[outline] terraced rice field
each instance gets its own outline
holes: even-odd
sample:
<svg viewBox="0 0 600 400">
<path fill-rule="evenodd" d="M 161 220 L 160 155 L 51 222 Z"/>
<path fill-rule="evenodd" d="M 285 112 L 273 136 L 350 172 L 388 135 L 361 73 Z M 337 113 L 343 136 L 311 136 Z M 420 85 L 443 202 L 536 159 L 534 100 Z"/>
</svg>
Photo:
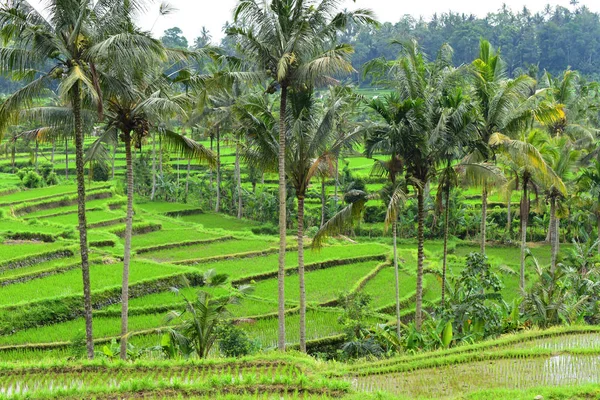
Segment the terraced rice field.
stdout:
<svg viewBox="0 0 600 400">
<path fill-rule="evenodd" d="M 136 205 L 135 224 L 144 228 L 132 238 L 130 320 L 131 344 L 145 350 L 141 361 L 125 364 L 107 362 L 92 364 L 66 361 L 73 356 L 72 342 L 83 334 L 85 325 L 79 309 L 82 287 L 78 253 L 75 206 L 50 201 L 74 190 L 72 184 L 46 190 L 34 190 L 0 195 L 0 209 L 10 210 L 18 200 L 38 206 L 11 219 L 0 219 L 0 233 L 5 239 L 0 245 L 0 330 L 0 396 L 61 396 L 65 398 L 110 398 L 107 393 L 119 393 L 125 398 L 133 393 L 148 398 L 205 398 L 320 398 L 367 398 L 381 391 L 405 398 L 453 398 L 459 395 L 485 396 L 486 391 L 515 389 L 528 393 L 540 386 L 561 389 L 600 384 L 600 333 L 573 328 L 546 333 L 534 331 L 485 343 L 428 353 L 401 356 L 388 360 L 343 365 L 296 356 L 268 356 L 277 345 L 277 237 L 252 235 L 252 224 L 219 214 L 199 212 L 194 205 L 144 202 Z M 369 324 L 386 323 L 394 319 L 394 271 L 390 263 L 391 249 L 387 243 L 368 242 L 354 243 L 340 242 L 316 251 L 305 249 L 308 343 L 331 339 L 338 346 L 344 330 L 337 302 L 339 296 L 361 292 L 369 295 L 374 313 L 369 318 Z M 255 291 L 232 309 L 230 315 L 264 353 L 242 362 L 213 358 L 202 365 L 194 361 L 161 361 L 160 344 L 168 310 L 181 310 L 184 296 L 193 297 L 201 289 L 218 298 L 233 292 L 239 284 L 251 284 Z M 108 187 L 109 198 L 89 201 L 88 224 L 98 226 L 90 230 L 92 294 L 94 301 L 94 333 L 99 351 L 120 333 L 120 292 L 122 261 L 123 198 Z M 298 345 L 298 254 L 291 238 L 286 256 L 286 339 L 289 347 Z M 407 242 L 399 244 L 400 292 L 403 316 L 414 310 L 416 255 L 414 243 Z M 441 287 L 436 271 L 441 267 L 441 242 L 429 241 L 426 247 L 425 302 L 439 302 Z M 459 274 L 467 254 L 478 249 L 477 244 L 452 243 L 448 274 Z M 515 247 L 491 247 L 488 254 L 494 266 L 503 265 L 516 271 Z M 211 270 L 229 277 L 224 287 L 202 287 L 202 275 Z M 514 292 L 519 282 L 513 275 L 502 275 L 506 295 Z M 38 314 L 38 310 L 63 303 L 65 308 L 55 315 Z M 548 249 L 532 246 L 532 252 L 544 262 Z M 362 159 L 351 160 L 355 168 L 367 168 Z M 22 316 L 22 321 L 14 321 L 14 312 Z M 178 287 L 179 296 L 169 288 Z M 218 355 L 216 346 L 211 354 Z"/>
</svg>

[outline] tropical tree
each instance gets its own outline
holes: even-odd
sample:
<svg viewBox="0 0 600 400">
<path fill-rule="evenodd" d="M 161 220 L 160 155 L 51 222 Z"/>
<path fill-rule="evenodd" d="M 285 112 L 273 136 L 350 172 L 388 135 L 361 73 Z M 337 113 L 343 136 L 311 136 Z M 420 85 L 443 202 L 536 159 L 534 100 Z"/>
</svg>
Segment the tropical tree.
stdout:
<svg viewBox="0 0 600 400">
<path fill-rule="evenodd" d="M 353 72 L 349 59 L 352 49 L 348 44 L 337 45 L 337 34 L 346 27 L 349 21 L 360 23 L 370 23 L 374 22 L 371 12 L 367 10 L 358 10 L 352 13 L 337 11 L 340 5 L 339 1 L 329 1 L 309 0 L 305 1 L 287 0 L 239 0 L 234 10 L 234 21 L 236 25 L 227 29 L 228 36 L 236 39 L 244 55 L 261 73 L 265 73 L 272 82 L 267 92 L 274 93 L 279 89 L 279 148 L 278 153 L 279 193 L 279 231 L 278 292 L 278 349 L 285 350 L 285 319 L 284 286 L 286 239 L 286 192 L 285 143 L 287 128 L 286 124 L 288 107 L 287 103 L 289 92 L 329 80 L 331 76 Z"/>
<path fill-rule="evenodd" d="M 527 249 L 526 245 L 528 218 L 530 210 L 530 200 L 529 189 L 537 193 L 540 189 L 547 188 L 558 191 L 562 196 L 566 196 L 567 191 L 565 186 L 561 179 L 551 167 L 544 159 L 539 150 L 524 137 L 523 140 L 519 140 L 511 139 L 506 136 L 496 132 L 490 139 L 489 143 L 492 149 L 501 152 L 515 164 L 519 169 L 520 186 L 522 190 L 521 206 L 520 210 L 521 230 L 520 286 L 521 291 L 524 296 L 525 292 L 525 261 Z M 529 137 L 535 134 L 535 130 Z"/>
<path fill-rule="evenodd" d="M 194 353 L 200 358 L 206 358 L 218 338 L 218 328 L 226 318 L 231 317 L 230 306 L 239 304 L 243 297 L 252 292 L 252 286 L 242 285 L 233 293 L 227 296 L 214 297 L 210 292 L 199 290 L 195 298 L 190 298 L 177 288 L 172 288 L 173 292 L 183 298 L 184 306 L 180 311 L 174 310 L 167 313 L 166 323 L 177 322 L 176 328 L 167 328 L 166 339 L 162 341 L 163 349 L 169 349 L 168 353 L 173 356 L 176 349 L 187 357 Z M 217 286 L 223 283 L 228 276 L 216 274 L 210 269 L 204 276 L 207 286 Z"/>
<path fill-rule="evenodd" d="M 432 177 L 436 175 L 436 166 L 439 162 L 438 151 L 435 146 L 444 143 L 436 138 L 440 135 L 434 134 L 439 118 L 438 106 L 443 93 L 456 87 L 460 74 L 452 65 L 452 49 L 447 46 L 441 48 L 435 61 L 431 63 L 427 62 L 415 40 L 401 43 L 402 48 L 400 58 L 391 62 L 377 61 L 370 66 L 375 73 L 385 77 L 382 79 L 395 89 L 390 95 L 372 100 L 369 107 L 382 122 L 374 123 L 367 128 L 366 153 L 370 158 L 379 153 L 391 154 L 390 166 L 395 170 L 389 174 L 404 172 L 406 184 L 411 185 L 416 192 L 417 208 L 417 239 L 418 243 L 415 327 L 420 330 L 422 318 L 424 243 L 425 191 Z"/>
<path fill-rule="evenodd" d="M 578 181 L 584 190 L 586 192 L 590 194 L 593 205 L 592 211 L 597 221 L 597 250 L 600 256 L 600 160 L 593 160 L 592 164 L 582 172 L 578 179 Z"/>
<path fill-rule="evenodd" d="M 445 304 L 445 298 L 447 263 L 447 249 L 449 230 L 450 196 L 452 189 L 458 185 L 461 174 L 471 179 L 476 175 L 480 180 L 483 175 L 490 180 L 489 175 L 499 174 L 491 165 L 479 164 L 469 164 L 463 160 L 473 146 L 477 145 L 479 122 L 478 115 L 475 103 L 465 94 L 462 88 L 458 87 L 439 97 L 434 118 L 434 126 L 431 139 L 434 148 L 437 153 L 434 158 L 438 161 L 439 169 L 437 173 L 438 185 L 436 199 L 436 209 L 444 211 L 444 237 L 442 271 L 442 285 L 441 304 Z"/>
<path fill-rule="evenodd" d="M 544 92 L 535 92 L 536 81 L 528 75 L 522 75 L 512 79 L 507 79 L 506 64 L 488 41 L 481 40 L 479 56 L 471 65 L 472 77 L 472 82 L 481 115 L 483 126 L 479 129 L 482 146 L 477 147 L 471 155 L 470 162 L 484 162 L 489 163 L 495 161 L 494 154 L 489 146 L 490 140 L 495 133 L 501 133 L 507 137 L 521 132 L 529 126 L 535 120 L 544 123 L 556 122 L 563 114 L 559 107 L 543 100 L 545 96 Z M 488 193 L 490 185 L 485 178 L 482 182 L 481 254 L 485 254 Z"/>
<path fill-rule="evenodd" d="M 185 95 L 171 96 L 167 95 L 168 85 L 163 76 L 153 74 L 149 68 L 146 73 L 128 70 L 114 71 L 116 77 L 122 84 L 104 90 L 107 104 L 105 114 L 104 132 L 92 146 L 88 154 L 91 159 L 103 154 L 101 144 L 108 141 L 113 143 L 124 142 L 126 161 L 127 205 L 123 267 L 121 345 L 121 357 L 125 359 L 127 348 L 129 281 L 129 271 L 131 256 L 131 243 L 132 237 L 134 184 L 132 148 L 140 148 L 147 138 L 152 125 L 169 148 L 187 157 L 202 160 L 212 160 L 212 154 L 200 144 L 184 136 L 175 133 L 161 126 L 161 118 L 167 119 L 173 115 L 185 113 L 182 103 L 186 101 Z M 159 44 L 154 53 L 145 54 L 151 66 L 153 57 L 164 55 L 161 48 Z"/>
<path fill-rule="evenodd" d="M 402 205 L 406 202 L 407 196 L 405 190 L 406 184 L 402 181 L 396 182 L 397 177 L 392 178 L 391 169 L 388 162 L 384 162 L 382 166 L 375 168 L 381 172 L 381 168 L 386 168 L 387 174 L 392 181 L 379 191 L 374 193 L 368 193 L 364 191 L 352 189 L 345 194 L 344 199 L 348 204 L 328 220 L 319 230 L 315 236 L 312 243 L 313 247 L 317 249 L 323 246 L 324 242 L 327 237 L 333 236 L 345 233 L 351 228 L 353 224 L 361 219 L 368 202 L 383 201 L 386 205 L 386 213 L 384 229 L 387 233 L 391 225 L 392 231 L 393 257 L 393 265 L 395 273 L 396 330 L 397 339 L 401 339 L 399 268 L 397 248 L 397 219 Z"/>
<path fill-rule="evenodd" d="M 293 187 L 297 201 L 298 270 L 300 297 L 300 350 L 306 352 L 306 307 L 304 275 L 304 201 L 311 179 L 325 169 L 333 172 L 335 161 L 341 149 L 359 138 L 362 133 L 357 129 L 338 138 L 332 128 L 338 112 L 342 107 L 343 100 L 339 99 L 322 110 L 316 102 L 311 91 L 295 91 L 290 94 L 291 106 L 289 129 L 286 133 L 286 174 Z M 249 163 L 266 168 L 276 169 L 274 165 L 269 165 L 268 161 L 276 159 L 278 144 L 274 129 L 277 125 L 275 116 L 271 113 L 267 102 L 262 96 L 249 102 L 246 112 L 242 117 L 244 128 L 250 135 L 252 148 L 245 153 Z M 262 118 L 260 123 L 252 122 Z M 259 110 L 255 109 L 257 105 L 261 105 Z M 255 114 L 247 113 L 254 110 Z"/>
</svg>

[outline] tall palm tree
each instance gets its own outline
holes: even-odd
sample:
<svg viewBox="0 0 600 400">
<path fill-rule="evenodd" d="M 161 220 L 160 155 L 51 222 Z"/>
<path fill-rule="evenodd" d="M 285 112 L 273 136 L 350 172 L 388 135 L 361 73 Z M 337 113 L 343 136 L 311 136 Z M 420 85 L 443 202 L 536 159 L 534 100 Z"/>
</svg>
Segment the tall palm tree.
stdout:
<svg viewBox="0 0 600 400">
<path fill-rule="evenodd" d="M 418 244 L 416 304 L 415 326 L 420 330 L 422 318 L 424 246 L 425 190 L 431 179 L 437 172 L 435 167 L 439 162 L 437 145 L 444 145 L 442 141 L 437 140 L 436 126 L 440 121 L 438 107 L 442 94 L 455 87 L 460 80 L 460 73 L 452 65 L 452 49 L 446 45 L 441 48 L 435 61 L 428 63 L 415 40 L 401 43 L 402 49 L 401 58 L 391 62 L 375 62 L 369 67 L 376 73 L 384 74 L 385 80 L 393 85 L 394 91 L 382 100 L 378 98 L 371 101 L 369 106 L 382 122 L 373 124 L 367 128 L 366 154 L 370 157 L 378 153 L 390 154 L 399 172 L 404 172 L 406 183 L 415 189 L 417 202 Z"/>
<path fill-rule="evenodd" d="M 131 248 L 133 217 L 133 201 L 134 193 L 132 148 L 140 148 L 144 140 L 148 135 L 152 125 L 161 137 L 162 141 L 174 151 L 191 158 L 212 160 L 212 154 L 201 145 L 191 139 L 168 130 L 163 127 L 159 128 L 161 119 L 185 113 L 185 109 L 181 104 L 187 100 L 186 95 L 172 96 L 167 95 L 168 84 L 161 75 L 157 78 L 153 73 L 152 69 L 148 68 L 145 72 L 125 70 L 121 71 L 115 71 L 116 77 L 122 84 L 117 87 L 107 88 L 105 92 L 107 105 L 103 135 L 93 144 L 90 152 L 90 158 L 94 157 L 93 153 L 101 154 L 101 143 L 108 141 L 115 142 L 122 141 L 125 147 L 127 192 L 127 206 L 123 267 L 121 345 L 121 358 L 125 359 L 127 348 L 129 281 L 129 269 L 131 257 Z M 147 59 L 152 62 L 152 55 L 146 54 Z M 160 54 L 157 48 L 155 56 Z"/>
<path fill-rule="evenodd" d="M 491 136 L 498 132 L 508 136 L 521 132 L 535 118 L 542 120 L 556 120 L 557 114 L 556 108 L 550 107 L 545 103 L 533 100 L 539 100 L 544 95 L 535 93 L 535 80 L 525 74 L 513 79 L 508 79 L 506 66 L 500 55 L 495 52 L 489 41 L 481 40 L 479 56 L 471 65 L 473 87 L 476 95 L 483 124 L 479 131 L 483 145 L 474 150 L 470 161 L 477 162 L 494 162 L 494 155 L 488 146 Z M 481 253 L 485 254 L 488 193 L 491 184 L 484 179 L 482 184 Z"/>
<path fill-rule="evenodd" d="M 520 183 L 522 190 L 522 195 L 520 212 L 521 226 L 521 246 L 520 269 L 520 288 L 523 295 L 525 294 L 525 272 L 526 240 L 528 218 L 530 207 L 530 201 L 529 190 L 532 189 L 537 192 L 539 187 L 552 188 L 557 191 L 564 197 L 567 192 L 566 187 L 558 175 L 544 159 L 539 150 L 524 137 L 523 140 L 512 139 L 499 133 L 494 133 L 490 139 L 489 144 L 493 149 L 503 153 L 513 163 L 519 167 Z"/>
<path fill-rule="evenodd" d="M 278 152 L 279 196 L 279 231 L 278 290 L 278 349 L 285 350 L 285 319 L 284 288 L 286 240 L 286 185 L 285 150 L 288 92 L 329 80 L 331 76 L 353 72 L 349 59 L 352 49 L 350 45 L 337 45 L 337 34 L 346 27 L 349 21 L 360 23 L 374 23 L 370 10 L 358 10 L 354 13 L 338 12 L 340 2 L 336 0 L 239 0 L 234 10 L 234 21 L 236 25 L 227 29 L 227 34 L 238 41 L 245 58 L 266 74 L 272 81 L 268 93 L 275 93 L 279 88 L 279 148 Z"/>
<path fill-rule="evenodd" d="M 444 239 L 443 252 L 441 305 L 445 305 L 445 298 L 447 263 L 447 248 L 449 231 L 450 194 L 452 189 L 458 185 L 459 177 L 461 173 L 468 177 L 477 176 L 480 180 L 483 175 L 487 179 L 491 179 L 490 176 L 499 174 L 492 166 L 483 164 L 471 164 L 462 159 L 469 153 L 471 148 L 477 144 L 480 123 L 475 103 L 465 94 L 462 88 L 458 87 L 439 97 L 434 118 L 434 127 L 431 140 L 433 147 L 437 153 L 435 157 L 440 167 L 438 174 L 438 186 L 436 198 L 436 207 L 444 212 Z"/>
<path fill-rule="evenodd" d="M 34 99 L 43 96 L 57 81 L 59 95 L 68 105 L 71 114 L 57 117 L 55 113 L 44 125 L 61 127 L 71 123 L 75 137 L 75 154 L 78 203 L 78 224 L 84 298 L 84 313 L 86 324 L 86 344 L 88 357 L 93 359 L 92 315 L 85 205 L 84 143 L 82 108 L 89 103 L 97 103 L 101 112 L 101 95 L 98 84 L 103 71 L 96 65 L 110 49 L 115 56 L 130 54 L 134 48 L 147 46 L 145 40 L 139 40 L 137 36 L 123 31 L 123 21 L 130 19 L 131 10 L 140 8 L 142 0 L 125 0 L 129 7 L 114 7 L 114 1 L 106 0 L 91 1 L 87 0 L 47 0 L 44 14 L 37 11 L 27 0 L 11 0 L 0 6 L 0 29 L 3 42 L 12 46 L 0 48 L 0 72 L 11 74 L 16 77 L 25 77 L 30 81 L 6 99 L 0 107 L 0 132 L 4 132 L 9 124 L 13 123 L 23 111 L 31 107 Z"/>
<path fill-rule="evenodd" d="M 298 206 L 297 218 L 298 268 L 300 299 L 300 350 L 306 353 L 306 301 L 304 277 L 304 201 L 311 179 L 324 168 L 332 171 L 339 152 L 343 147 L 355 141 L 363 133 L 357 130 L 337 138 L 332 128 L 338 112 L 342 106 L 342 98 L 320 110 L 311 91 L 296 91 L 290 94 L 291 111 L 289 129 L 286 133 L 286 173 L 294 188 Z M 244 124 L 250 135 L 255 146 L 247 152 L 246 156 L 250 162 L 266 168 L 275 166 L 265 164 L 264 160 L 275 160 L 278 148 L 276 134 L 273 130 L 263 130 L 265 126 L 276 127 L 276 119 L 268 107 L 262 109 L 258 115 L 246 114 Z M 267 118 L 266 124 L 260 123 L 255 125 L 257 129 L 252 129 L 252 122 L 259 118 Z M 248 107 L 249 111 L 256 107 L 257 101 Z"/>
<path fill-rule="evenodd" d="M 586 192 L 590 194 L 594 206 L 593 209 L 593 214 L 595 215 L 597 223 L 597 237 L 598 253 L 600 256 L 600 160 L 593 160 L 592 165 L 583 170 L 582 174 L 579 176 L 578 181 Z"/>
<path fill-rule="evenodd" d="M 407 198 L 405 190 L 405 185 L 404 181 L 396 182 L 394 177 L 393 181 L 377 192 L 373 193 L 369 193 L 359 190 L 351 190 L 345 194 L 345 200 L 348 204 L 328 220 L 318 231 L 313 240 L 313 248 L 318 248 L 322 247 L 326 238 L 332 236 L 345 233 L 351 228 L 354 223 L 360 220 L 369 201 L 383 201 L 386 205 L 386 213 L 384 229 L 387 233 L 391 224 L 392 229 L 393 263 L 395 278 L 396 329 L 397 338 L 401 338 L 399 267 L 397 249 L 397 219 L 401 207 L 405 202 Z M 390 173 L 389 163 L 385 162 L 382 166 L 376 169 L 385 168 L 389 177 L 392 180 Z"/>
</svg>

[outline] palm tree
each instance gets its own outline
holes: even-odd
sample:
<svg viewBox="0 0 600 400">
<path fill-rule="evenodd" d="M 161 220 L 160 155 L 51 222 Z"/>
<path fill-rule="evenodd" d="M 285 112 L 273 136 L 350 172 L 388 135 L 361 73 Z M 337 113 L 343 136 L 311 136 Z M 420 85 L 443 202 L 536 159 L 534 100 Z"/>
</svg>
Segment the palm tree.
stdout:
<svg viewBox="0 0 600 400">
<path fill-rule="evenodd" d="M 356 130 L 337 138 L 332 128 L 338 112 L 343 104 L 342 98 L 320 110 L 311 91 L 296 91 L 290 94 L 291 111 L 289 129 L 286 133 L 286 173 L 293 186 L 298 205 L 297 219 L 298 267 L 300 298 L 300 350 L 306 353 L 306 306 L 304 276 L 304 202 L 307 190 L 312 178 L 324 169 L 333 170 L 336 158 L 343 147 L 355 141 L 362 132 Z M 278 149 L 276 135 L 273 128 L 277 126 L 275 116 L 271 113 L 264 96 L 250 101 L 246 110 L 255 112 L 253 114 L 247 113 L 242 115 L 243 124 L 250 135 L 252 148 L 247 151 L 246 157 L 250 163 L 266 168 L 275 169 L 274 165 L 265 162 L 265 160 L 275 160 Z M 252 122 L 262 118 L 261 123 Z M 261 108 L 257 109 L 258 104 L 262 104 Z"/>
<path fill-rule="evenodd" d="M 565 186 L 561 179 L 544 159 L 539 150 L 525 138 L 522 140 L 515 140 L 499 133 L 496 133 L 491 136 L 489 143 L 492 149 L 499 151 L 508 158 L 519 168 L 520 185 L 522 189 L 522 194 L 520 214 L 521 224 L 521 248 L 520 271 L 520 288 L 523 295 L 525 294 L 525 274 L 526 240 L 528 218 L 530 207 L 529 188 L 537 192 L 539 186 L 550 188 L 557 191 L 564 197 L 567 191 Z"/>
<path fill-rule="evenodd" d="M 479 124 L 477 110 L 474 103 L 463 92 L 463 88 L 457 88 L 440 97 L 436 115 L 433 120 L 437 121 L 432 136 L 433 147 L 438 153 L 435 157 L 439 162 L 441 169 L 438 173 L 438 186 L 436 199 L 437 209 L 444 210 L 444 239 L 443 252 L 441 305 L 445 305 L 445 297 L 447 262 L 447 248 L 449 229 L 450 195 L 452 188 L 458 185 L 460 171 L 467 175 L 489 175 L 497 173 L 492 166 L 480 164 L 470 164 L 466 162 L 460 162 L 468 153 L 471 147 L 475 145 L 477 141 Z"/>
<path fill-rule="evenodd" d="M 59 96 L 69 105 L 70 115 L 54 116 L 43 125 L 61 127 L 71 124 L 75 135 L 76 176 L 77 180 L 79 242 L 83 283 L 87 354 L 89 358 L 93 358 L 92 315 L 85 207 L 85 187 L 82 109 L 83 105 L 95 102 L 101 105 L 98 83 L 103 72 L 96 65 L 105 53 L 113 49 L 115 55 L 128 55 L 135 46 L 145 46 L 145 42 L 127 32 L 122 31 L 124 20 L 128 20 L 131 12 L 131 6 L 137 9 L 142 5 L 137 0 L 127 0 L 129 7 L 114 7 L 114 1 L 102 0 L 94 2 L 83 0 L 48 0 L 44 15 L 38 11 L 26 0 L 5 2 L 0 8 L 0 27 L 3 43 L 11 43 L 11 47 L 3 47 L 0 51 L 0 72 L 19 77 L 31 78 L 29 82 L 6 99 L 0 107 L 0 132 L 4 132 L 9 124 L 14 123 L 23 110 L 31 108 L 34 99 L 43 96 L 52 85 L 57 81 Z"/>
<path fill-rule="evenodd" d="M 539 102 L 543 95 L 535 92 L 535 80 L 525 74 L 513 79 L 507 79 L 506 66 L 500 55 L 496 53 L 489 42 L 482 40 L 480 44 L 480 50 L 478 58 L 471 65 L 473 86 L 483 122 L 483 126 L 479 130 L 483 146 L 479 146 L 471 155 L 471 162 L 494 162 L 494 155 L 488 146 L 492 135 L 498 132 L 508 136 L 521 131 L 535 118 L 542 121 L 555 121 L 558 113 L 556 107 L 549 107 L 547 103 Z M 487 210 L 489 183 L 485 178 L 482 182 L 481 253 L 485 255 Z"/>
<path fill-rule="evenodd" d="M 597 239 L 598 253 L 600 256 L 600 160 L 593 160 L 592 165 L 584 170 L 578 179 L 582 186 L 582 188 L 590 194 L 594 207 L 593 212 L 596 218 L 598 234 Z"/>
<path fill-rule="evenodd" d="M 421 328 L 422 317 L 424 245 L 425 189 L 436 172 L 436 166 L 439 162 L 438 151 L 435 146 L 444 143 L 437 140 L 436 127 L 440 120 L 438 108 L 442 94 L 456 87 L 461 73 L 451 66 L 452 49 L 448 46 L 442 46 L 434 63 L 427 63 L 415 40 L 402 43 L 402 53 L 400 58 L 390 63 L 377 61 L 370 65 L 370 70 L 384 74 L 386 80 L 394 85 L 395 91 L 381 99 L 374 99 L 368 105 L 382 122 L 367 127 L 366 155 L 370 157 L 378 153 L 390 154 L 394 170 L 390 176 L 404 171 L 406 183 L 414 188 L 417 200 L 418 244 L 417 270 L 416 307 L 415 324 L 417 329 Z"/>
<path fill-rule="evenodd" d="M 129 86 L 122 83 L 119 87 L 105 90 L 107 97 L 107 105 L 103 135 L 93 144 L 90 153 L 90 158 L 94 157 L 94 153 L 101 154 L 102 142 L 110 141 L 115 143 L 121 140 L 125 145 L 127 192 L 127 207 L 123 267 L 121 346 L 121 357 L 125 359 L 127 348 L 129 277 L 133 216 L 133 204 L 134 190 L 132 156 L 132 147 L 140 148 L 144 140 L 148 135 L 152 124 L 168 147 L 177 152 L 190 158 L 195 158 L 201 160 L 212 160 L 212 154 L 199 143 L 161 127 L 157 119 L 185 113 L 184 109 L 181 105 L 186 99 L 185 95 L 169 96 L 164 93 L 169 89 L 162 77 L 156 78 L 148 72 L 141 74 L 128 70 L 126 71 L 115 71 L 121 82 L 130 82 Z M 146 54 L 150 65 L 152 65 L 152 54 Z M 161 55 L 159 51 L 153 55 Z"/>
<path fill-rule="evenodd" d="M 279 89 L 279 148 L 278 152 L 279 196 L 279 231 L 278 292 L 278 349 L 285 350 L 285 315 L 284 292 L 286 238 L 286 187 L 285 148 L 288 92 L 329 80 L 329 76 L 353 72 L 349 59 L 352 48 L 348 45 L 336 45 L 338 33 L 347 26 L 347 22 L 370 23 L 374 22 L 370 10 L 358 10 L 353 13 L 338 13 L 339 1 L 313 0 L 300 1 L 294 0 L 239 0 L 234 10 L 234 22 L 239 25 L 227 28 L 227 34 L 237 40 L 245 57 L 272 80 L 268 93 L 273 93 Z"/>
</svg>

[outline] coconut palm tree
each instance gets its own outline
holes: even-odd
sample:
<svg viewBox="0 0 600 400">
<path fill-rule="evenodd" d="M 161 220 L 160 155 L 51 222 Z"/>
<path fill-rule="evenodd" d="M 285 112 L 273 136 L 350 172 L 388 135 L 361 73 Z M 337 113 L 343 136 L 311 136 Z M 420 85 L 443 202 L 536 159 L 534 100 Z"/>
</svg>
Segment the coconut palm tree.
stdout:
<svg viewBox="0 0 600 400">
<path fill-rule="evenodd" d="M 370 10 L 358 10 L 352 13 L 338 12 L 340 1 L 312 0 L 239 0 L 234 10 L 234 26 L 227 28 L 227 34 L 238 42 L 245 58 L 273 81 L 267 91 L 274 94 L 279 88 L 279 149 L 278 154 L 279 194 L 279 231 L 278 292 L 278 349 L 285 350 L 285 315 L 284 292 L 286 238 L 286 193 L 285 142 L 287 129 L 288 96 L 289 92 L 329 80 L 331 76 L 353 72 L 349 59 L 352 49 L 350 45 L 337 45 L 337 35 L 351 21 L 358 23 L 375 23 Z"/>
<path fill-rule="evenodd" d="M 93 359 L 92 316 L 85 206 L 85 188 L 82 108 L 92 103 L 98 104 L 101 113 L 101 93 L 98 86 L 104 71 L 97 65 L 108 58 L 121 60 L 145 49 L 151 45 L 147 38 L 125 29 L 131 20 L 132 10 L 140 9 L 144 0 L 125 0 L 124 7 L 114 7 L 114 1 L 108 0 L 49 0 L 44 13 L 40 13 L 26 0 L 11 0 L 0 5 L 0 27 L 3 43 L 11 43 L 10 47 L 2 47 L 0 51 L 0 72 L 10 74 L 15 77 L 28 79 L 28 83 L 7 98 L 0 107 L 0 132 L 4 132 L 26 110 L 32 106 L 33 100 L 45 94 L 49 88 L 58 83 L 58 92 L 70 111 L 68 115 L 53 114 L 51 121 L 44 121 L 44 125 L 60 127 L 70 123 L 74 127 L 78 208 L 78 225 L 84 296 L 84 314 L 86 322 L 86 340 L 88 357 Z M 138 60 L 133 56 L 130 66 L 139 65 Z"/>
<path fill-rule="evenodd" d="M 397 249 L 397 220 L 400 209 L 407 199 L 404 181 L 396 182 L 397 177 L 392 178 L 390 172 L 389 163 L 386 162 L 375 169 L 379 171 L 386 170 L 388 177 L 393 181 L 376 193 L 369 193 L 359 190 L 351 190 L 345 194 L 344 198 L 348 205 L 343 208 L 328 220 L 318 231 L 313 240 L 313 248 L 318 248 L 322 247 L 326 238 L 332 236 L 346 233 L 352 226 L 356 222 L 360 220 L 369 201 L 383 201 L 386 205 L 386 213 L 384 229 L 387 233 L 391 224 L 392 232 L 393 258 L 393 265 L 395 273 L 396 330 L 396 334 L 399 340 L 401 336 L 399 268 Z"/>
<path fill-rule="evenodd" d="M 566 188 L 562 180 L 545 160 L 539 150 L 533 144 L 529 142 L 527 137 L 523 137 L 524 140 L 511 139 L 503 134 L 496 133 L 491 136 L 489 143 L 493 150 L 500 152 L 519 168 L 520 187 L 522 188 L 522 195 L 520 212 L 521 226 L 521 248 L 520 271 L 520 288 L 523 295 L 525 294 L 525 259 L 527 250 L 526 243 L 526 237 L 530 202 L 529 189 L 533 190 L 537 193 L 540 188 L 552 188 L 557 191 L 564 197 L 567 192 Z"/>
<path fill-rule="evenodd" d="M 286 141 L 286 173 L 293 186 L 298 206 L 297 218 L 298 268 L 300 299 L 300 350 L 306 353 L 306 306 L 304 276 L 304 201 L 311 179 L 325 169 L 333 172 L 335 161 L 341 149 L 360 138 L 363 132 L 356 130 L 336 138 L 336 133 L 332 128 L 337 115 L 343 104 L 343 99 L 338 99 L 330 105 L 328 101 L 324 110 L 319 107 L 311 91 L 295 91 L 290 93 L 291 115 Z M 266 168 L 276 169 L 274 165 L 264 162 L 276 159 L 278 144 L 273 128 L 276 124 L 276 119 L 267 104 L 263 97 L 250 101 L 242 117 L 242 122 L 251 139 L 251 147 L 246 153 L 247 160 L 251 163 Z M 262 104 L 260 111 L 256 109 L 257 104 Z M 252 123 L 258 119 L 263 119 L 261 123 Z M 266 130 L 266 125 L 272 129 Z"/>
<path fill-rule="evenodd" d="M 148 68 L 144 73 L 128 70 L 114 71 L 119 80 L 124 83 L 117 87 L 104 89 L 106 101 L 104 132 L 91 147 L 88 153 L 90 158 L 101 155 L 102 143 L 108 141 L 113 143 L 124 142 L 126 160 L 127 206 L 123 267 L 121 346 L 121 357 L 126 358 L 128 324 L 129 270 L 131 255 L 131 248 L 133 217 L 133 201 L 134 193 L 132 148 L 140 148 L 149 134 L 152 125 L 166 146 L 187 157 L 202 160 L 212 160 L 212 153 L 195 141 L 164 128 L 161 123 L 161 119 L 185 113 L 185 109 L 182 105 L 188 98 L 184 95 L 168 96 L 168 83 L 163 76 L 152 74 L 152 69 Z M 148 55 L 149 65 L 153 65 L 152 58 Z"/>
<path fill-rule="evenodd" d="M 406 183 L 415 189 L 417 204 L 418 241 L 416 307 L 415 324 L 417 329 L 421 328 L 422 315 L 424 246 L 425 190 L 432 177 L 436 175 L 436 166 L 439 162 L 439 152 L 436 145 L 444 145 L 439 139 L 441 130 L 436 128 L 443 119 L 438 107 L 443 94 L 458 86 L 461 74 L 452 65 L 452 50 L 448 45 L 441 48 L 435 61 L 428 63 L 415 40 L 401 43 L 402 48 L 400 59 L 390 62 L 375 61 L 368 67 L 376 74 L 383 74 L 385 81 L 393 85 L 394 91 L 382 99 L 378 98 L 371 101 L 369 107 L 382 122 L 374 123 L 367 127 L 366 154 L 371 157 L 378 153 L 391 154 L 390 165 L 394 170 L 390 175 L 404 172 Z"/>
<path fill-rule="evenodd" d="M 563 114 L 559 107 L 544 101 L 545 91 L 535 92 L 536 81 L 525 74 L 513 79 L 507 79 L 506 66 L 500 55 L 496 53 L 489 42 L 481 40 L 479 56 L 471 65 L 472 77 L 472 82 L 484 126 L 479 129 L 483 146 L 478 147 L 471 155 L 470 162 L 495 162 L 493 151 L 489 147 L 490 138 L 498 132 L 508 136 L 518 134 L 528 127 L 535 120 L 544 123 L 552 123 L 561 118 Z M 488 193 L 491 184 L 484 179 L 482 185 L 481 253 L 485 254 Z"/>
<path fill-rule="evenodd" d="M 590 194 L 594 206 L 593 208 L 593 212 L 596 218 L 598 234 L 597 240 L 598 248 L 598 253 L 600 256 L 600 160 L 593 160 L 592 164 L 582 172 L 577 181 L 581 184 L 582 189 Z"/>
</svg>

